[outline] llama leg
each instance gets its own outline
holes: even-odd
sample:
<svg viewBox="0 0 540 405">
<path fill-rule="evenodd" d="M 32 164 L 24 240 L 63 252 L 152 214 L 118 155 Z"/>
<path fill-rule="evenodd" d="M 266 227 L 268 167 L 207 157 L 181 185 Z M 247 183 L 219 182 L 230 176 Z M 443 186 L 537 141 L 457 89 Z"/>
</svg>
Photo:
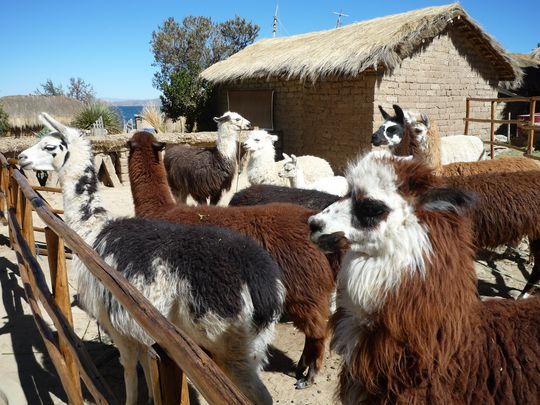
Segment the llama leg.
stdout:
<svg viewBox="0 0 540 405">
<path fill-rule="evenodd" d="M 152 384 L 150 368 L 150 362 L 148 354 L 145 347 L 141 345 L 139 352 L 139 361 L 143 369 L 146 382 L 147 386 L 148 396 L 148 403 L 150 404 L 154 403 L 153 396 Z"/>
<path fill-rule="evenodd" d="M 528 297 L 535 289 L 534 284 L 538 284 L 540 281 L 540 239 L 535 239 L 530 241 L 530 251 L 534 259 L 534 263 L 533 268 L 525 286 L 522 291 L 518 297 L 518 299 Z"/>
<path fill-rule="evenodd" d="M 322 365 L 325 348 L 325 338 L 314 338 L 306 336 L 303 352 L 299 361 L 296 372 L 297 381 L 295 385 L 297 389 L 301 389 L 306 388 L 312 384 Z M 308 369 L 307 373 L 304 377 L 304 370 Z"/>
<path fill-rule="evenodd" d="M 213 205 L 217 205 L 219 201 L 221 198 L 222 194 L 222 190 L 220 190 L 220 191 L 212 195 L 210 199 L 210 204 Z"/>
</svg>

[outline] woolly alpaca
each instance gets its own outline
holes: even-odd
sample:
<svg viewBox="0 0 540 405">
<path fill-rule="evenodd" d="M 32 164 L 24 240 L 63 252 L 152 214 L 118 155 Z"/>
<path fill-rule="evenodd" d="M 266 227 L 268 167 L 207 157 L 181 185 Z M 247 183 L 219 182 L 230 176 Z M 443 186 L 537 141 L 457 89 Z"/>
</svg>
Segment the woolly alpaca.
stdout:
<svg viewBox="0 0 540 405">
<path fill-rule="evenodd" d="M 464 191 L 443 187 L 441 179 L 433 175 L 432 170 L 420 161 L 381 157 L 368 154 L 349 167 L 347 177 L 352 186 L 352 196 L 336 203 L 310 219 L 313 240 L 326 250 L 345 246 L 349 248 L 338 276 L 338 310 L 330 322 L 333 330 L 332 347 L 343 357 L 338 392 L 343 404 L 376 404 L 399 403 L 422 404 L 491 403 L 537 403 L 540 390 L 540 299 L 481 301 L 478 296 L 471 241 L 470 221 L 461 213 L 471 204 L 471 196 Z"/>
<path fill-rule="evenodd" d="M 317 180 L 317 181 L 309 183 L 305 181 L 303 168 L 298 159 L 294 154 L 290 156 L 284 153 L 283 154 L 284 159 L 282 167 L 278 174 L 280 177 L 289 179 L 291 188 L 312 189 L 340 196 L 345 196 L 348 192 L 348 184 L 346 179 L 342 176 L 325 177 Z"/>
<path fill-rule="evenodd" d="M 284 160 L 275 162 L 275 149 L 274 144 L 278 139 L 277 135 L 272 135 L 262 129 L 256 131 L 252 131 L 243 145 L 246 150 L 250 152 L 247 169 L 247 174 L 249 182 L 253 185 L 260 184 L 265 184 L 285 186 L 289 186 L 289 180 L 280 177 L 279 172 L 283 166 Z M 303 167 L 306 182 L 310 183 L 325 177 L 332 177 L 334 173 L 330 165 L 326 160 L 313 156 L 306 155 L 298 157 Z"/>
<path fill-rule="evenodd" d="M 312 382 L 322 363 L 324 351 L 324 342 L 327 334 L 326 325 L 328 314 L 328 298 L 332 291 L 335 283 L 335 272 L 339 267 L 339 256 L 331 257 L 332 267 L 328 258 L 309 241 L 307 220 L 313 211 L 291 204 L 272 204 L 264 206 L 240 207 L 198 206 L 176 205 L 170 196 L 166 181 L 164 169 L 160 161 L 159 151 L 164 145 L 157 142 L 151 133 L 140 132 L 133 135 L 130 141 L 129 173 L 136 216 L 164 219 L 174 222 L 192 224 L 210 224 L 231 228 L 254 239 L 272 255 L 283 272 L 283 282 L 286 290 L 285 309 L 297 327 L 306 335 L 304 351 L 298 364 L 298 378 L 297 387 L 301 388 Z M 308 368 L 306 379 L 301 375 Z"/>
<path fill-rule="evenodd" d="M 481 166 L 480 170 L 509 168 L 507 172 L 486 172 L 473 175 L 444 177 L 444 181 L 458 188 L 474 192 L 478 197 L 478 202 L 470 213 L 472 218 L 474 234 L 474 242 L 477 248 L 493 248 L 503 245 L 514 245 L 526 236 L 530 239 L 530 255 L 534 258 L 534 265 L 528 281 L 520 296 L 521 297 L 531 289 L 531 285 L 540 280 L 540 170 L 519 171 L 520 168 L 529 169 L 528 165 L 538 170 L 538 165 L 532 159 L 522 158 L 515 159 L 501 159 L 499 164 L 488 165 L 488 162 L 498 162 L 500 160 L 469 163 L 469 167 L 476 165 Z M 406 123 L 402 142 L 396 147 L 395 152 L 398 156 L 406 156 L 411 155 L 419 159 L 423 158 L 411 125 Z"/>
<path fill-rule="evenodd" d="M 208 226 L 183 226 L 162 221 L 136 218 L 111 218 L 101 204 L 90 142 L 76 130 L 65 126 L 43 113 L 40 117 L 53 132 L 42 138 L 40 142 L 19 155 L 20 167 L 37 170 L 56 170 L 62 185 L 66 222 L 112 266 L 124 276 L 164 315 L 210 353 L 216 362 L 252 402 L 268 404 L 272 402 L 271 396 L 260 379 L 259 373 L 266 359 L 266 349 L 281 311 L 284 292 L 279 268 L 270 256 L 250 239 L 229 230 Z M 129 314 L 75 256 L 74 268 L 77 273 L 79 301 L 82 307 L 106 329 L 119 349 L 126 385 L 126 404 L 137 403 L 137 361 L 141 361 L 150 388 L 147 359 L 144 346 L 153 344 L 152 340 Z"/>
<path fill-rule="evenodd" d="M 230 206 L 243 206 L 260 205 L 279 202 L 284 203 L 291 203 L 303 206 L 307 208 L 318 212 L 337 201 L 339 197 L 335 195 L 313 190 L 298 189 L 279 186 L 267 185 L 255 185 L 242 190 L 234 194 L 229 203 Z"/>
<path fill-rule="evenodd" d="M 200 204 L 206 204 L 209 197 L 210 203 L 214 205 L 218 203 L 224 190 L 229 190 L 236 170 L 237 139 L 239 131 L 249 129 L 251 123 L 235 112 L 226 112 L 220 117 L 214 117 L 214 121 L 218 123 L 217 143 L 215 147 L 207 148 L 192 147 L 181 145 L 175 145 L 167 148 L 164 160 L 168 176 L 168 181 L 172 191 L 178 201 L 185 203 L 188 195 L 192 196 L 195 201 Z"/>
<path fill-rule="evenodd" d="M 429 164 L 438 171 L 444 165 L 455 162 L 475 162 L 485 158 L 485 150 L 482 142 L 480 138 L 474 136 L 458 135 L 441 137 L 438 128 L 434 123 L 429 121 L 426 115 L 402 110 L 397 104 L 393 106 L 396 115 L 392 117 L 379 105 L 380 112 L 385 120 L 378 130 L 372 135 L 372 144 L 376 146 L 388 145 L 392 151 L 401 142 L 403 134 L 403 127 L 402 122 L 407 122 L 413 124 L 417 140 L 421 149 L 427 158 Z"/>
</svg>

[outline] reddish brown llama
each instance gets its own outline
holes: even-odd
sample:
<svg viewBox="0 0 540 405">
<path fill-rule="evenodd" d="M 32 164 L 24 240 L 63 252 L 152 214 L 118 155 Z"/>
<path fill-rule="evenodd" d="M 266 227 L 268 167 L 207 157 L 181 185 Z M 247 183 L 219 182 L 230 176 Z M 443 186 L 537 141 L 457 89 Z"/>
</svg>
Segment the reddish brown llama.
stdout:
<svg viewBox="0 0 540 405">
<path fill-rule="evenodd" d="M 309 229 L 306 221 L 315 211 L 291 204 L 271 204 L 262 206 L 242 207 L 199 206 L 195 207 L 175 203 L 171 196 L 167 182 L 165 169 L 159 155 L 165 144 L 157 142 L 153 135 L 146 132 L 138 132 L 133 135 L 130 141 L 129 172 L 135 211 L 137 216 L 163 219 L 184 224 L 211 224 L 231 228 L 254 239 L 271 254 L 283 271 L 283 282 L 286 289 L 285 309 L 296 327 L 305 334 L 305 346 L 297 368 L 297 387 L 302 388 L 311 383 L 322 365 L 329 312 L 329 300 L 335 284 L 335 275 L 339 267 L 338 255 L 328 258 L 309 241 Z M 303 375 L 307 367 L 308 371 L 304 379 Z"/>
<path fill-rule="evenodd" d="M 469 218 L 462 213 L 471 200 L 464 191 L 445 188 L 429 167 L 418 161 L 400 161 L 389 158 L 377 158 L 361 162 L 349 172 L 354 184 L 351 198 L 337 203 L 310 219 L 313 241 L 324 241 L 327 249 L 329 240 L 339 241 L 345 239 L 350 246 L 338 277 L 338 310 L 331 320 L 333 332 L 332 345 L 343 357 L 338 393 L 343 404 L 521 404 L 540 403 L 540 298 L 521 300 L 495 300 L 481 301 L 477 292 Z"/>
</svg>

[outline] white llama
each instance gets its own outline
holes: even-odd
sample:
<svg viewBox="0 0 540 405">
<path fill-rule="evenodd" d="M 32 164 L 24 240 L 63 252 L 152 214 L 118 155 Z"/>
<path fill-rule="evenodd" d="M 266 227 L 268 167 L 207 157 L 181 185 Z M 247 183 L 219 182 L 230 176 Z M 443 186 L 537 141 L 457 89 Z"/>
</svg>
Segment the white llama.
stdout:
<svg viewBox="0 0 540 405">
<path fill-rule="evenodd" d="M 340 196 L 343 196 L 347 194 L 349 190 L 349 186 L 347 180 L 342 176 L 334 176 L 321 178 L 314 182 L 306 182 L 302 166 L 297 157 L 293 154 L 290 156 L 284 153 L 283 154 L 284 158 L 282 168 L 278 174 L 282 178 L 289 179 L 291 187 L 295 188 L 310 189 L 316 190 Z"/>
<path fill-rule="evenodd" d="M 245 149 L 250 152 L 247 169 L 247 174 L 249 182 L 253 185 L 260 184 L 265 184 L 285 186 L 290 186 L 289 181 L 279 176 L 279 172 L 283 165 L 283 160 L 275 162 L 275 149 L 274 144 L 279 138 L 263 130 L 255 130 L 250 133 L 247 139 L 243 144 Z M 320 178 L 333 176 L 334 173 L 329 163 L 325 160 L 316 156 L 305 155 L 297 158 L 301 163 L 304 170 L 304 175 L 307 182 L 313 182 Z"/>
<path fill-rule="evenodd" d="M 251 240 L 228 229 L 209 226 L 192 226 L 139 218 L 111 218 L 101 203 L 91 144 L 78 130 L 65 126 L 44 113 L 39 117 L 53 132 L 42 138 L 39 143 L 21 153 L 19 159 L 21 167 L 36 170 L 53 170 L 57 172 L 62 186 L 66 222 L 113 267 L 122 274 L 165 316 L 211 354 L 218 365 L 253 403 L 269 404 L 273 401 L 260 379 L 259 373 L 266 358 L 266 350 L 281 310 L 284 296 L 280 270 L 269 254 Z M 120 353 L 120 360 L 124 368 L 127 404 L 137 404 L 137 362 L 141 361 L 148 384 L 150 384 L 145 346 L 154 342 L 121 305 L 86 268 L 76 256 L 73 265 L 78 277 L 78 292 L 81 306 L 98 321 L 111 336 Z"/>
</svg>

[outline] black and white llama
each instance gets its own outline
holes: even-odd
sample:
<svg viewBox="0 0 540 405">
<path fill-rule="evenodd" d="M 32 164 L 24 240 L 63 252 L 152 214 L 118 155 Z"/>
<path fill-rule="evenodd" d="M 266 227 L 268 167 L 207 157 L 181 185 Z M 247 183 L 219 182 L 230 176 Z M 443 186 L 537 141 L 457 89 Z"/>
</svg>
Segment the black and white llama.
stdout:
<svg viewBox="0 0 540 405">
<path fill-rule="evenodd" d="M 266 350 L 282 308 L 284 296 L 280 270 L 269 254 L 250 239 L 228 229 L 202 225 L 198 226 L 180 225 L 162 221 L 137 218 L 112 218 L 101 204 L 90 142 L 77 130 L 63 125 L 43 112 L 39 117 L 53 132 L 42 138 L 40 142 L 19 155 L 20 166 L 26 169 L 57 171 L 63 190 L 65 221 L 112 266 L 120 272 L 164 315 L 210 353 L 218 365 L 252 402 L 260 404 L 272 403 L 272 397 L 258 376 L 266 358 Z M 141 361 L 148 384 L 149 376 L 144 347 L 154 342 L 129 314 L 85 267 L 76 257 L 73 263 L 78 276 L 78 290 L 81 306 L 99 322 L 111 336 L 120 353 L 126 384 L 126 404 L 137 403 L 137 361 Z"/>
</svg>

